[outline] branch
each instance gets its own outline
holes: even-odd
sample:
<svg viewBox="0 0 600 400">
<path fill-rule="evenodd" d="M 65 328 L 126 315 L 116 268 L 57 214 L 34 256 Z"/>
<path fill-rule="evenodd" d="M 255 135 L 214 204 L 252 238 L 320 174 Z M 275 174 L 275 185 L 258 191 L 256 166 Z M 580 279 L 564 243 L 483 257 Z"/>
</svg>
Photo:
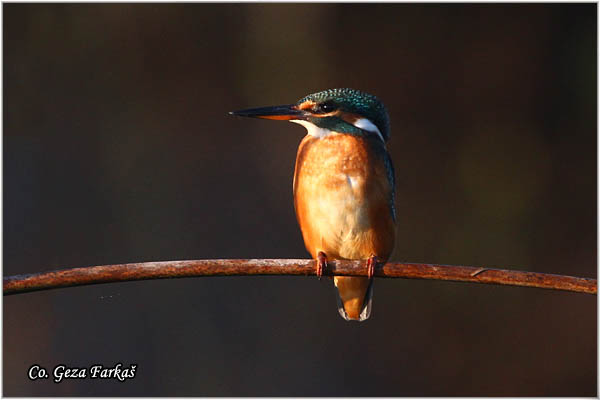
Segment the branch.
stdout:
<svg viewBox="0 0 600 400">
<path fill-rule="evenodd" d="M 94 284 L 152 279 L 210 276 L 284 275 L 298 275 L 303 276 L 316 275 L 315 260 L 299 259 L 222 259 L 220 260 L 196 260 L 136 263 L 86 267 L 4 277 L 3 284 L 4 295 L 8 295 L 48 289 Z M 511 270 L 428 264 L 402 263 L 379 263 L 375 270 L 375 276 L 383 278 L 404 278 L 470 282 L 477 283 L 532 287 L 593 294 L 597 294 L 597 281 L 593 279 Z M 328 262 L 328 267 L 323 271 L 323 275 L 366 276 L 365 261 L 354 261 L 338 260 Z"/>
</svg>

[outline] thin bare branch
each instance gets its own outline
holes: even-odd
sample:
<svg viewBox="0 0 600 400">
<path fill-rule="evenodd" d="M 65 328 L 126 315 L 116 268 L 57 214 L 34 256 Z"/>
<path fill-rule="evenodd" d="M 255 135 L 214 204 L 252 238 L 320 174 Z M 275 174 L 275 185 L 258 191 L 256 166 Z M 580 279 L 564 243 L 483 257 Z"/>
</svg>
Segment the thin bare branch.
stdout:
<svg viewBox="0 0 600 400">
<path fill-rule="evenodd" d="M 103 283 L 155 279 L 213 276 L 282 275 L 298 275 L 305 276 L 316 275 L 315 261 L 304 259 L 223 259 L 219 260 L 196 260 L 136 263 L 86 267 L 4 277 L 3 284 L 4 295 L 8 295 L 56 288 Z M 593 279 L 511 270 L 477 267 L 406 263 L 379 263 L 374 276 L 382 278 L 402 278 L 440 280 L 532 287 L 593 294 L 597 294 L 597 281 Z M 364 261 L 329 261 L 327 270 L 322 271 L 324 275 L 366 276 L 367 272 Z"/>
</svg>

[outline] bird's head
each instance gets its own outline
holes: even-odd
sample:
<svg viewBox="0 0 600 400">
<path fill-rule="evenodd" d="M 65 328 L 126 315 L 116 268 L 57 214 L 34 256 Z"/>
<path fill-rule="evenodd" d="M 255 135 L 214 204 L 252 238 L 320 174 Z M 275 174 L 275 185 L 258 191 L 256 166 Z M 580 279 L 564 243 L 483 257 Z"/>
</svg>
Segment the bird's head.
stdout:
<svg viewBox="0 0 600 400">
<path fill-rule="evenodd" d="M 343 88 L 341 89 L 331 89 L 315 93 L 302 98 L 296 104 L 256 108 L 230 112 L 234 115 L 277 120 L 288 120 L 302 125 L 306 127 L 309 135 L 320 138 L 328 135 L 333 132 L 345 133 L 366 136 L 372 136 L 380 139 L 384 143 L 389 140 L 390 129 L 389 118 L 386 108 L 377 97 L 354 89 Z"/>
</svg>

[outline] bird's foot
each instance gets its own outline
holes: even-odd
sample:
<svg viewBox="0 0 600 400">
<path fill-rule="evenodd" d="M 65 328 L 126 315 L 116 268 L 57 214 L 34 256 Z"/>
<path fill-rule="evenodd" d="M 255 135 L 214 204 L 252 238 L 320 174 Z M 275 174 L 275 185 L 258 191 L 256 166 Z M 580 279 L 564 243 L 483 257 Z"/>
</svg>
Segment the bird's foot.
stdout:
<svg viewBox="0 0 600 400">
<path fill-rule="evenodd" d="M 323 273 L 323 269 L 327 267 L 327 257 L 325 253 L 321 251 L 319 251 L 317 255 L 317 264 L 316 273 L 320 281 Z"/>
<path fill-rule="evenodd" d="M 375 267 L 378 261 L 378 257 L 374 255 L 372 255 L 368 258 L 367 263 L 367 271 L 368 277 L 369 279 L 373 278 L 375 270 Z"/>
</svg>

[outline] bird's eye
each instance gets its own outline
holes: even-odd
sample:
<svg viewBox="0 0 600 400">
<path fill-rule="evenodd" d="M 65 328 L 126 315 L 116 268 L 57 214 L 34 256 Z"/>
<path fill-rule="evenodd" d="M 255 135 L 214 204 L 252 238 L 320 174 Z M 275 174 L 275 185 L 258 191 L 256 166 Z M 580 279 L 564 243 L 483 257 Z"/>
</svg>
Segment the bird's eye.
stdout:
<svg viewBox="0 0 600 400">
<path fill-rule="evenodd" d="M 333 103 L 329 102 L 325 102 L 320 104 L 319 104 L 315 107 L 315 111 L 319 113 L 327 113 L 331 112 L 335 110 L 335 106 Z"/>
</svg>

